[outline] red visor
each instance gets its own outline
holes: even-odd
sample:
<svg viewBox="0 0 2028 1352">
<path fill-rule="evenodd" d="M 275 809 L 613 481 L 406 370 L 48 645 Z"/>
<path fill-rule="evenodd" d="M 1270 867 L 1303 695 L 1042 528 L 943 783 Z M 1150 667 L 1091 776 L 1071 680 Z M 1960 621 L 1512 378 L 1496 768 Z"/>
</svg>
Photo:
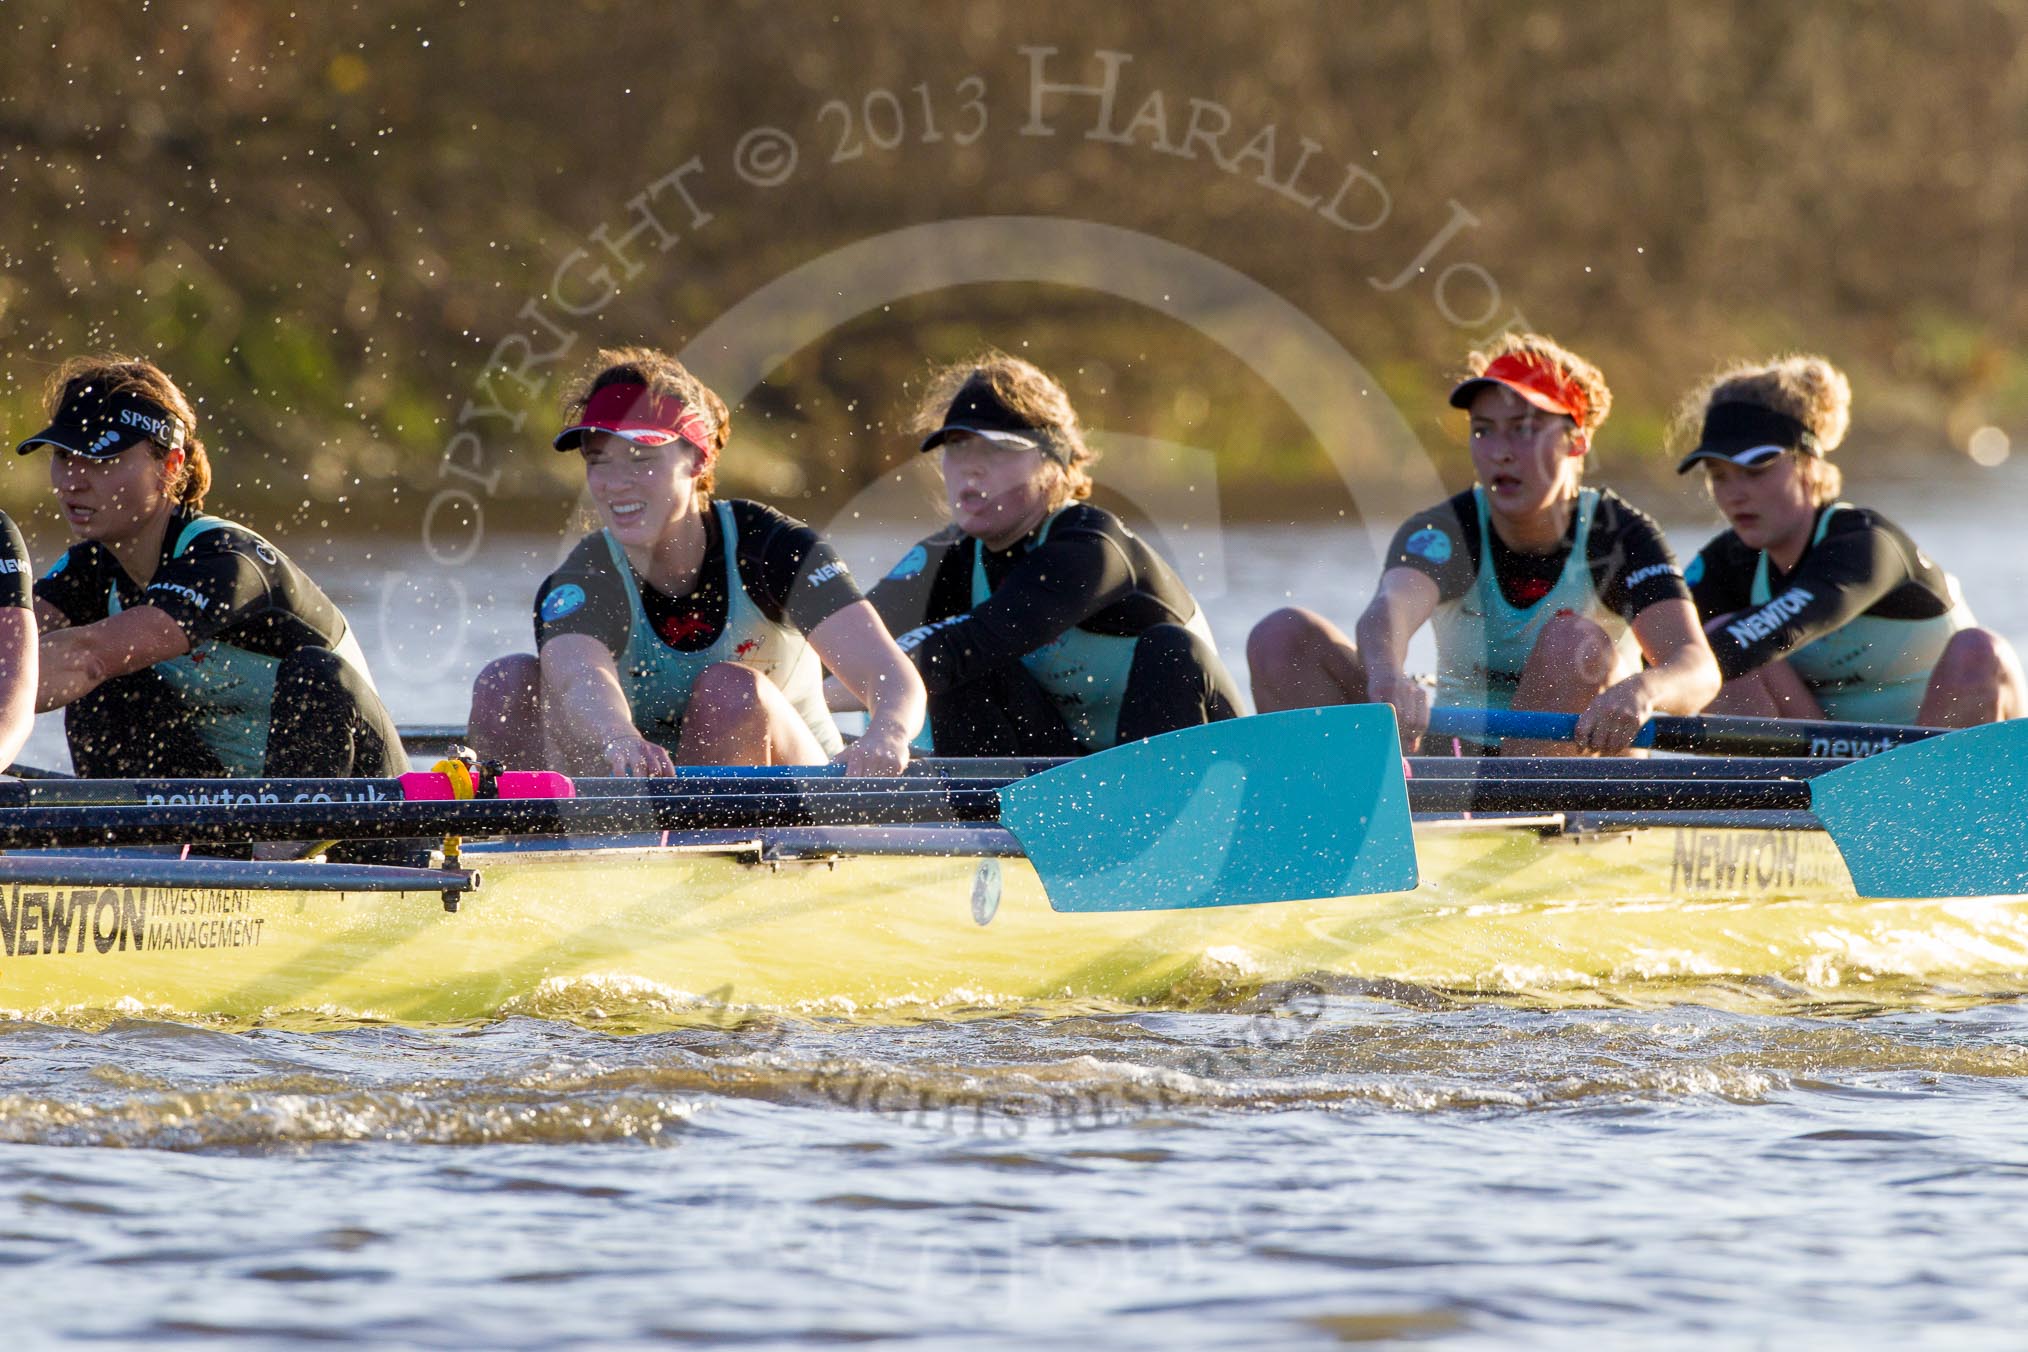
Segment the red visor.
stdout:
<svg viewBox="0 0 2028 1352">
<path fill-rule="evenodd" d="M 1491 362 L 1481 374 L 1459 384 L 1452 392 L 1450 402 L 1453 407 L 1466 408 L 1486 384 L 1503 384 L 1538 409 L 1571 417 L 1582 428 L 1588 412 L 1588 401 L 1581 385 L 1557 369 L 1528 354 L 1516 352 L 1506 354 Z"/>
<path fill-rule="evenodd" d="M 577 450 L 586 431 L 610 432 L 642 446 L 662 446 L 682 438 L 698 448 L 708 459 L 714 452 L 711 423 L 677 397 L 654 394 L 644 385 L 636 383 L 614 383 L 598 389 L 590 397 L 581 420 L 560 432 L 553 444 L 558 451 Z"/>
</svg>

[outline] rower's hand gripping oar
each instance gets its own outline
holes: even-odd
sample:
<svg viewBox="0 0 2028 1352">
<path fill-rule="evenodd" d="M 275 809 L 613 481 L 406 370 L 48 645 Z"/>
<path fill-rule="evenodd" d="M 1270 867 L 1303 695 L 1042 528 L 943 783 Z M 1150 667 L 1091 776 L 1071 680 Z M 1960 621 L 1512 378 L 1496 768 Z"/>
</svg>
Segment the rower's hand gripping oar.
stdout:
<svg viewBox="0 0 2028 1352">
<path fill-rule="evenodd" d="M 1393 709 L 1386 705 L 1354 705 L 1260 715 L 1189 728 L 1107 750 L 1028 777 L 1000 792 L 1000 822 L 1015 835 L 1039 875 L 1054 910 L 1072 912 L 1177 909 L 1402 891 L 1417 885 L 1412 824 Z"/>
<path fill-rule="evenodd" d="M 1644 725 L 1632 745 L 1669 751 L 1749 756 L 1822 757 L 1864 757 L 1935 737 L 1945 730 L 1927 727 L 1709 715 L 1687 716 L 1655 715 Z M 1444 706 L 1430 710 L 1429 733 L 1490 744 L 1506 737 L 1563 742 L 1573 741 L 1578 715 L 1537 711 L 1480 709 Z"/>
</svg>

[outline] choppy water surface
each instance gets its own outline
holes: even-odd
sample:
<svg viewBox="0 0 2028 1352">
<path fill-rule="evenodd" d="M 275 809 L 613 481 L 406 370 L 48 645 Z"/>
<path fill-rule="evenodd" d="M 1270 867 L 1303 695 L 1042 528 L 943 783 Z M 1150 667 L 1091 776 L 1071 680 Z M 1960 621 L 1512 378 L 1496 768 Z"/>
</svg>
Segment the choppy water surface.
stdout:
<svg viewBox="0 0 2028 1352">
<path fill-rule="evenodd" d="M 5 1029 L 0 1243 L 16 1325 L 55 1341 L 367 1339 L 436 1346 L 733 1341 L 761 1346 L 870 1341 L 1023 1348 L 1041 1340 L 1248 1347 L 1418 1338 L 1561 1347 L 1575 1334 L 1650 1345 L 2019 1345 L 2028 1151 L 2021 1144 L 2028 1017 L 2017 1003 L 1875 1017 L 1735 1014 L 1699 1008 L 1566 1012 L 1309 994 L 1275 1018 L 1244 1010 L 993 1019 L 886 1028 L 789 1024 L 616 1035 L 530 1019 L 447 1033 L 379 1028 L 230 1034 L 155 1023 Z"/>
<path fill-rule="evenodd" d="M 1972 990 L 1870 986 L 1835 1004 L 1781 987 L 1702 987 L 1594 1009 L 1459 999 L 1408 987 L 1289 988 L 1175 1010 L 1036 1011 L 885 1026 L 775 1019 L 688 1027 L 620 1008 L 585 1023 L 525 1017 L 457 1030 L 312 1025 L 233 1031 L 145 1021 L 0 1025 L 0 1277 L 15 1345 L 289 1344 L 340 1340 L 436 1347 L 685 1344 L 1328 1346 L 1419 1341 L 1462 1346 L 2020 1346 L 2028 1314 L 2028 977 Z M 1315 548 L 1263 534 L 1226 539 L 1228 646 L 1283 592 L 1327 585 Z M 464 666 L 525 633 L 525 595 L 546 563 L 504 550 L 477 589 Z M 1996 528 L 1980 564 L 1956 561 L 1981 609 L 2020 643 L 2028 626 L 2014 559 Z M 415 672 L 385 677 L 405 718 L 461 717 L 457 683 Z M 389 643 L 428 641 L 396 623 L 374 656 L 388 671 Z"/>
</svg>

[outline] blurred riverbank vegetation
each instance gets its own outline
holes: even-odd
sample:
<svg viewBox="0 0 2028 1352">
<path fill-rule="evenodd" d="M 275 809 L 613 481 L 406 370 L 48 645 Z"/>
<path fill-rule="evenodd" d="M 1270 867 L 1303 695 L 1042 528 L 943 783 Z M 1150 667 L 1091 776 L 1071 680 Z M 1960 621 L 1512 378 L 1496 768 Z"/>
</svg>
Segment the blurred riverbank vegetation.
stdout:
<svg viewBox="0 0 2028 1352">
<path fill-rule="evenodd" d="M 1680 495 L 1659 448 L 1673 404 L 1717 362 L 1796 348 L 1826 351 L 1855 377 L 1851 471 L 1915 474 L 1933 457 L 1995 459 L 2027 435 L 2028 6 L 2008 0 L 1930 6 L 1729 0 L 1693 5 L 1259 3 L 1101 7 L 988 0 L 902 11 L 876 4 L 393 1 L 293 8 L 251 0 L 160 0 L 128 7 L 13 0 L 0 11 L 0 153 L 10 206 L 0 248 L 0 415 L 11 438 L 37 429 L 41 381 L 65 354 L 104 347 L 154 355 L 200 399 L 226 502 L 267 521 L 343 530 L 417 519 L 448 486 L 539 519 L 575 492 L 574 466 L 545 449 L 560 379 L 598 344 L 644 341 L 679 350 L 763 287 L 838 250 L 913 226 L 997 215 L 1099 222 L 1211 259 L 1298 311 L 1358 364 L 1449 480 L 1467 475 L 1461 429 L 1441 398 L 1469 343 L 1517 315 L 1599 360 L 1616 390 L 1597 472 L 1630 488 Z M 1197 326 L 1090 287 L 1004 282 L 899 296 L 778 354 L 736 409 L 726 487 L 771 495 L 815 518 L 909 456 L 907 406 L 929 363 L 995 344 L 1063 374 L 1091 427 L 1211 451 L 1226 512 L 1294 518 L 1345 510 L 1353 495 L 1303 415 Z M 699 167 L 656 200 L 667 249 L 636 239 L 615 294 L 569 324 L 570 356 L 510 380 L 494 359 L 509 334 L 557 345 L 526 311 L 599 295 L 590 264 L 562 265 L 627 229 L 630 202 L 695 159 Z M 736 168 L 741 139 L 758 127 L 785 131 L 798 155 L 779 185 L 764 160 Z M 40 464 L 16 463 L 0 501 L 20 508 L 46 497 Z M 1094 84 L 1118 74 L 1110 125 L 1095 94 L 1037 94 L 1036 83 Z M 1351 167 L 1359 171 L 1334 223 L 1322 209 Z M 1440 237 L 1425 272 L 1390 285 Z"/>
</svg>

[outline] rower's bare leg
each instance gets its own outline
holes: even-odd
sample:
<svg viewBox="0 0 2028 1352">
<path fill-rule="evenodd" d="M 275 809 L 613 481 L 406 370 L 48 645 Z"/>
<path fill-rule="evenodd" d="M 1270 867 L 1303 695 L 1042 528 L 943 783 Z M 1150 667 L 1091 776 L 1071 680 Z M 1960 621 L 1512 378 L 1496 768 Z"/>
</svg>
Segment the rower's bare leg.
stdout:
<svg viewBox="0 0 2028 1352">
<path fill-rule="evenodd" d="M 1293 709 L 1365 702 L 1366 684 L 1363 663 L 1352 640 L 1332 622 L 1304 608 L 1288 607 L 1271 612 L 1254 627 L 1246 641 L 1251 689 L 1256 710 L 1263 713 Z"/>
<path fill-rule="evenodd" d="M 1785 660 L 1777 659 L 1723 683 L 1719 695 L 1701 711 L 1706 714 L 1748 717 L 1822 720 L 1824 716 L 1821 706 L 1807 685 Z M 1719 637 L 1738 611 L 1713 617 L 1703 627 L 1715 646 L 1724 640 Z"/>
<path fill-rule="evenodd" d="M 1778 659 L 1724 683 L 1719 695 L 1702 711 L 1707 714 L 1767 718 L 1822 719 L 1824 715 L 1820 704 L 1807 685 L 1786 661 Z"/>
<path fill-rule="evenodd" d="M 497 761 L 512 769 L 547 769 L 579 777 L 603 777 L 613 774 L 606 747 L 575 728 L 561 711 L 545 718 L 546 697 L 543 688 L 540 659 L 530 654 L 514 654 L 489 664 L 476 679 L 467 727 L 467 742 L 482 760 Z"/>
<path fill-rule="evenodd" d="M 694 683 L 675 757 L 679 764 L 716 765 L 821 764 L 828 759 L 807 724 L 775 683 L 749 666 L 727 662 L 705 668 Z"/>
<path fill-rule="evenodd" d="M 1774 702 L 1777 718 L 1821 720 L 1827 717 L 1818 698 L 1803 679 L 1785 660 L 1778 659 L 1759 668 L 1760 680 Z"/>
<path fill-rule="evenodd" d="M 1774 696 L 1761 680 L 1759 671 L 1751 671 L 1724 682 L 1719 693 L 1701 712 L 1710 715 L 1769 718 L 1778 716 L 1778 705 Z"/>
<path fill-rule="evenodd" d="M 1572 613 L 1553 617 L 1544 628 L 1524 666 L 1510 707 L 1517 710 L 1581 713 L 1616 677 L 1617 652 L 1602 628 L 1592 620 Z M 1508 738 L 1502 742 L 1502 755 L 1571 756 L 1586 754 L 1571 743 Z"/>
<path fill-rule="evenodd" d="M 542 751 L 539 766 L 577 777 L 609 777 L 613 772 L 604 746 L 575 731 L 563 717 L 544 720 L 542 726 Z"/>
<path fill-rule="evenodd" d="M 467 724 L 467 742 L 482 760 L 495 760 L 510 768 L 545 768 L 549 762 L 545 746 L 540 694 L 540 661 L 534 654 L 512 654 L 489 663 L 475 680 Z"/>
<path fill-rule="evenodd" d="M 1955 633 L 1935 666 L 1916 720 L 1926 726 L 1961 728 L 2022 716 L 2028 704 L 2021 665 L 2009 642 L 1986 629 L 1974 628 Z"/>
</svg>

